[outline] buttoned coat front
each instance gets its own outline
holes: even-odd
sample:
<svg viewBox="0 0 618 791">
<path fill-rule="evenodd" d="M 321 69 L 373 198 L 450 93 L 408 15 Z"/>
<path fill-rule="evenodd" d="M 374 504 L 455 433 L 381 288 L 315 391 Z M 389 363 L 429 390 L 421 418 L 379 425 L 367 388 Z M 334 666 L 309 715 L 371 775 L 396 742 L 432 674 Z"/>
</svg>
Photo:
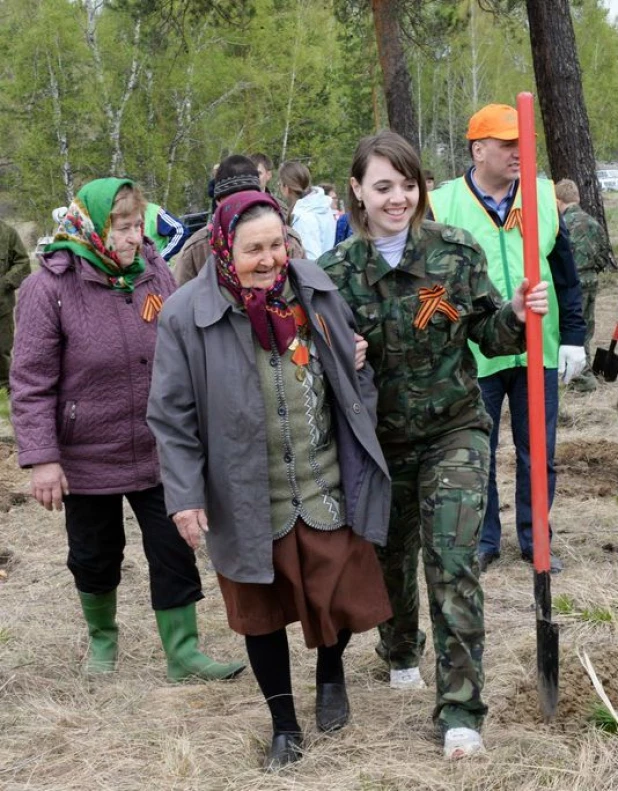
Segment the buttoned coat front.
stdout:
<svg viewBox="0 0 618 791">
<path fill-rule="evenodd" d="M 209 522 L 208 549 L 216 571 L 236 582 L 268 583 L 274 580 L 265 409 L 256 362 L 251 326 L 245 312 L 231 303 L 219 290 L 215 266 L 206 266 L 197 278 L 179 289 L 166 303 L 160 317 L 147 421 L 157 440 L 168 512 L 204 508 Z M 376 395 L 369 366 L 357 373 L 354 368 L 354 322 L 352 314 L 329 277 L 313 263 L 292 260 L 289 271 L 290 285 L 305 311 L 332 394 L 333 413 L 348 525 L 366 540 L 382 545 L 386 543 L 390 497 L 390 482 L 387 467 L 374 431 Z"/>
</svg>

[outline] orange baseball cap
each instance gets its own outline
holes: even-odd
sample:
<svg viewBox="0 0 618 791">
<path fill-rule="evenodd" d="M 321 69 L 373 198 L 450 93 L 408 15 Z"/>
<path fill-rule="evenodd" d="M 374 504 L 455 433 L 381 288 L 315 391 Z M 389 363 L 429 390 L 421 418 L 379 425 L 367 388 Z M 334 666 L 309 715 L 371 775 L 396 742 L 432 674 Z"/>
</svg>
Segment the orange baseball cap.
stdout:
<svg viewBox="0 0 618 791">
<path fill-rule="evenodd" d="M 486 138 L 493 138 L 501 140 L 515 140 L 519 138 L 517 110 L 509 105 L 497 104 L 488 104 L 471 117 L 466 135 L 467 140 L 480 140 Z"/>
</svg>

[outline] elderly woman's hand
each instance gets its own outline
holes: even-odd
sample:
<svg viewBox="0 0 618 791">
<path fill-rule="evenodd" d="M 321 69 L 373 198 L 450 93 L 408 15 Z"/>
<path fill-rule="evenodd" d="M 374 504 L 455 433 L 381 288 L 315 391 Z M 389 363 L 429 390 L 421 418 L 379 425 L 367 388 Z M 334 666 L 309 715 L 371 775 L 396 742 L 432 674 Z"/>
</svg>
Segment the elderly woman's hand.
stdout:
<svg viewBox="0 0 618 791">
<path fill-rule="evenodd" d="M 172 518 L 181 536 L 193 550 L 197 550 L 201 542 L 202 534 L 208 532 L 208 525 L 206 515 L 204 509 L 189 509 L 175 513 Z"/>
<path fill-rule="evenodd" d="M 368 345 L 368 342 L 360 335 L 354 332 L 355 346 L 355 370 L 361 370 L 365 364 Z"/>
<path fill-rule="evenodd" d="M 526 318 L 526 308 L 528 308 L 533 312 L 541 315 L 545 315 L 549 312 L 548 283 L 544 281 L 539 282 L 534 288 L 530 289 L 528 279 L 524 278 L 519 286 L 514 293 L 512 301 L 512 306 L 516 316 L 521 322 L 525 322 Z"/>
<path fill-rule="evenodd" d="M 49 511 L 55 510 L 62 511 L 62 496 L 69 494 L 68 483 L 60 463 L 46 463 L 32 466 L 31 483 L 31 493 L 36 500 Z"/>
</svg>

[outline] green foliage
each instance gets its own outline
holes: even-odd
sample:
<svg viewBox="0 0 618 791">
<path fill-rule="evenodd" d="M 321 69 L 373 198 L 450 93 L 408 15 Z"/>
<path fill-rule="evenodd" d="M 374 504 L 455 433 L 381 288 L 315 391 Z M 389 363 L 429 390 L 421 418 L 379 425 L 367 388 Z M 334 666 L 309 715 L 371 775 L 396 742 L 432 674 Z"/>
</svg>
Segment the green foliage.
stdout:
<svg viewBox="0 0 618 791">
<path fill-rule="evenodd" d="M 611 609 L 605 608 L 598 606 L 594 606 L 589 608 L 585 608 L 581 611 L 580 616 L 582 620 L 595 624 L 611 623 L 614 619 L 613 613 Z"/>
<path fill-rule="evenodd" d="M 298 158 L 307 163 L 315 181 L 334 181 L 343 193 L 353 151 L 360 137 L 388 126 L 369 0 L 102 0 L 88 36 L 88 9 L 95 0 L 1 0 L 0 51 L 0 132 L 6 166 L 0 169 L 0 184 L 26 220 L 36 219 L 42 232 L 49 228 L 51 209 L 66 202 L 85 181 L 110 173 L 131 175 L 145 187 L 148 196 L 178 214 L 205 207 L 205 187 L 213 165 L 229 153 L 267 152 L 278 164 L 282 158 Z M 414 0 L 401 6 L 423 164 L 435 171 L 438 181 L 460 174 L 469 162 L 465 134 L 469 116 L 486 102 L 514 103 L 519 90 L 535 90 L 523 1 L 508 0 Z M 618 159 L 618 107 L 606 99 L 618 90 L 618 31 L 610 26 L 599 0 L 573 0 L 573 11 L 592 132 L 599 159 Z M 539 119 L 540 167 L 546 167 L 541 123 Z"/>
<path fill-rule="evenodd" d="M 134 17 L 150 17 L 159 27 L 167 32 L 172 29 L 184 35 L 190 26 L 209 17 L 213 22 L 221 21 L 229 25 L 242 25 L 252 14 L 253 10 L 250 0 L 115 0 L 108 5 L 116 9 L 127 13 Z"/>
<path fill-rule="evenodd" d="M 10 415 L 10 410 L 9 399 L 8 394 L 6 388 L 0 388 L 0 419 L 9 419 Z"/>
<path fill-rule="evenodd" d="M 581 609 L 578 608 L 573 597 L 567 594 L 559 594 L 553 598 L 552 605 L 553 610 L 557 613 L 564 616 L 573 616 L 579 620 L 588 622 L 594 624 L 599 624 L 610 623 L 614 621 L 614 615 L 612 609 L 595 605 Z"/>
<path fill-rule="evenodd" d="M 0 644 L 4 645 L 8 643 L 11 639 L 11 635 L 9 629 L 4 627 L 0 627 Z"/>
<path fill-rule="evenodd" d="M 618 48 L 618 28 L 607 24 L 607 10 L 595 0 L 582 0 L 573 12 L 583 85 L 596 156 L 599 161 L 612 161 L 618 157 L 618 139 L 616 133 L 618 120 L 616 108 L 606 98 L 618 92 L 618 61 L 613 54 Z"/>
<path fill-rule="evenodd" d="M 575 605 L 573 597 L 567 594 L 559 594 L 553 598 L 552 605 L 555 612 L 562 615 L 573 615 L 575 612 Z"/>
<path fill-rule="evenodd" d="M 604 704 L 597 704 L 593 710 L 588 719 L 596 727 L 609 734 L 618 734 L 618 722 Z"/>
</svg>

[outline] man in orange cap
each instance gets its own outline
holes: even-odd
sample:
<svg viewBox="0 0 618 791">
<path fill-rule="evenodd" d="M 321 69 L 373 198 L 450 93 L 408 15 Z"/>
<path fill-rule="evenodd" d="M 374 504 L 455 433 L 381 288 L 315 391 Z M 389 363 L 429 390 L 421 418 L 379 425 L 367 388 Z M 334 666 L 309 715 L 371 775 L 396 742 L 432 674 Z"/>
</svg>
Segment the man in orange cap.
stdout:
<svg viewBox="0 0 618 791">
<path fill-rule="evenodd" d="M 523 278 L 523 250 L 517 110 L 509 105 L 489 104 L 470 118 L 467 134 L 473 164 L 463 177 L 448 183 L 429 195 L 433 216 L 439 222 L 464 228 L 472 233 L 486 254 L 490 277 L 505 299 L 511 299 L 514 286 Z M 549 504 L 551 508 L 555 487 L 554 457 L 558 411 L 558 381 L 567 383 L 583 370 L 586 361 L 584 343 L 586 327 L 583 319 L 581 289 L 566 230 L 557 210 L 553 184 L 549 179 L 537 179 L 541 279 L 550 283 L 550 310 L 543 322 Z M 477 360 L 479 380 L 485 404 L 494 424 L 490 440 L 491 456 L 487 507 L 479 545 L 479 565 L 481 571 L 500 556 L 501 523 L 496 477 L 496 459 L 501 411 L 504 399 L 508 398 L 516 457 L 516 525 L 522 559 L 532 562 L 532 527 L 526 355 L 485 358 L 474 343 L 469 343 Z M 561 560 L 552 553 L 551 570 L 556 573 L 562 570 Z"/>
</svg>

